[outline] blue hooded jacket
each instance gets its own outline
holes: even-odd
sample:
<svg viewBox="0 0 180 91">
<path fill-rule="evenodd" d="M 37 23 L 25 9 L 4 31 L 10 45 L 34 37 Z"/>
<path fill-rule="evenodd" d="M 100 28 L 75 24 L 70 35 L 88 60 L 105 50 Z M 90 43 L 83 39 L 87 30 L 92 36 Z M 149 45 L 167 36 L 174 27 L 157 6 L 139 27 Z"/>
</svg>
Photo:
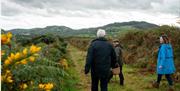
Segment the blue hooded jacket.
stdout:
<svg viewBox="0 0 180 91">
<path fill-rule="evenodd" d="M 157 66 L 157 74 L 173 74 L 175 72 L 174 59 L 172 58 L 174 58 L 173 54 L 173 50 L 171 44 L 161 44 L 161 47 L 160 45 L 158 53 Z M 159 67 L 162 66 L 162 68 Z"/>
</svg>

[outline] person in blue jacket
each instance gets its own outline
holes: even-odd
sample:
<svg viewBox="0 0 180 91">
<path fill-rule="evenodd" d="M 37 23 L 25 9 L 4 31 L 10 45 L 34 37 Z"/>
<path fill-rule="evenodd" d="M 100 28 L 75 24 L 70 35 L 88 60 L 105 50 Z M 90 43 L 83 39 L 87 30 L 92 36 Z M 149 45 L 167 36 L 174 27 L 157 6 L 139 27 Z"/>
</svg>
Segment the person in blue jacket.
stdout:
<svg viewBox="0 0 180 91">
<path fill-rule="evenodd" d="M 153 85 L 154 87 L 159 88 L 159 85 L 162 77 L 164 74 L 169 84 L 169 91 L 173 91 L 173 81 L 171 77 L 171 74 L 175 73 L 175 68 L 174 61 L 173 50 L 168 38 L 167 35 L 162 35 L 160 38 L 160 42 L 161 44 L 159 48 L 158 54 L 157 65 L 157 73 L 158 75 L 157 80 Z"/>
</svg>

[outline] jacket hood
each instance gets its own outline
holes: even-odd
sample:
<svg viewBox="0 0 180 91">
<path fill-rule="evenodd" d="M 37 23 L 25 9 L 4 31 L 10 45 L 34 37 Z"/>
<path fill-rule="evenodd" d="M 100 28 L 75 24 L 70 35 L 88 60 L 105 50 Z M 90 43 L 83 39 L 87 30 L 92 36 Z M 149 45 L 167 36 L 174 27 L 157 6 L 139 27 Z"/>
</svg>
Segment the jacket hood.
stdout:
<svg viewBox="0 0 180 91">
<path fill-rule="evenodd" d="M 91 42 L 98 41 L 107 41 L 107 39 L 103 37 L 100 37 L 95 39 Z"/>
</svg>

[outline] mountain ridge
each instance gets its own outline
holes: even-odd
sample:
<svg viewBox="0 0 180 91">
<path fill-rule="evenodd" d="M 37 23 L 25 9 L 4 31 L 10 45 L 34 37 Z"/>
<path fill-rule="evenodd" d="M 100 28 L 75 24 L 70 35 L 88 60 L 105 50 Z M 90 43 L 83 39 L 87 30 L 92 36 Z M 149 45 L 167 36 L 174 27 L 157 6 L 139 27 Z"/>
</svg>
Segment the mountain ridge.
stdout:
<svg viewBox="0 0 180 91">
<path fill-rule="evenodd" d="M 129 22 L 116 22 L 112 23 L 102 26 L 89 28 L 75 29 L 70 28 L 65 26 L 59 26 L 55 25 L 51 26 L 47 26 L 43 28 L 35 28 L 27 29 L 23 29 L 17 28 L 19 29 L 12 29 L 8 31 L 10 31 L 14 34 L 23 35 L 29 34 L 30 35 L 37 35 L 50 34 L 48 33 L 52 34 L 55 34 L 63 36 L 70 36 L 85 35 L 90 34 L 90 35 L 95 33 L 99 28 L 104 29 L 108 32 L 106 33 L 113 32 L 118 32 L 122 30 L 129 30 L 136 29 L 141 30 L 153 28 L 159 27 L 158 25 L 150 23 L 143 21 L 131 21 Z"/>
</svg>

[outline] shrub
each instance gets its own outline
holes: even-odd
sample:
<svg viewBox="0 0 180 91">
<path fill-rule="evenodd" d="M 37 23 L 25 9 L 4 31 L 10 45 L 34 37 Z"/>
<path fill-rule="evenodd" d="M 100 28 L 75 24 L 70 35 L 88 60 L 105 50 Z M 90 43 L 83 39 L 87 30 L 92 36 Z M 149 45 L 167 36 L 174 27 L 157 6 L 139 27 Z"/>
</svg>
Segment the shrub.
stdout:
<svg viewBox="0 0 180 91">
<path fill-rule="evenodd" d="M 68 75 L 58 62 L 52 61 L 52 59 L 47 59 L 48 57 L 43 55 L 42 48 L 36 45 L 32 45 L 30 46 L 26 45 L 26 47 L 23 47 L 19 45 L 18 46 L 17 48 L 16 44 L 11 44 L 15 42 L 12 39 L 11 33 L 6 33 L 8 34 L 3 34 L 1 41 L 3 42 L 1 46 L 2 46 L 1 57 L 1 63 L 2 65 L 1 72 L 2 84 L 1 82 L 2 87 L 2 91 L 22 91 L 20 90 L 27 91 L 34 91 L 45 90 L 53 90 L 58 91 L 63 89 L 63 87 L 62 87 L 65 81 L 66 80 L 67 80 L 69 76 Z M 54 53 L 55 55 L 57 52 L 61 52 L 56 48 L 52 48 L 52 54 Z M 47 47 L 47 45 L 40 42 L 39 45 L 40 45 L 44 48 L 45 47 Z M 60 59 L 60 55 L 56 58 Z M 51 55 L 51 57 L 54 56 L 54 55 Z"/>
</svg>

